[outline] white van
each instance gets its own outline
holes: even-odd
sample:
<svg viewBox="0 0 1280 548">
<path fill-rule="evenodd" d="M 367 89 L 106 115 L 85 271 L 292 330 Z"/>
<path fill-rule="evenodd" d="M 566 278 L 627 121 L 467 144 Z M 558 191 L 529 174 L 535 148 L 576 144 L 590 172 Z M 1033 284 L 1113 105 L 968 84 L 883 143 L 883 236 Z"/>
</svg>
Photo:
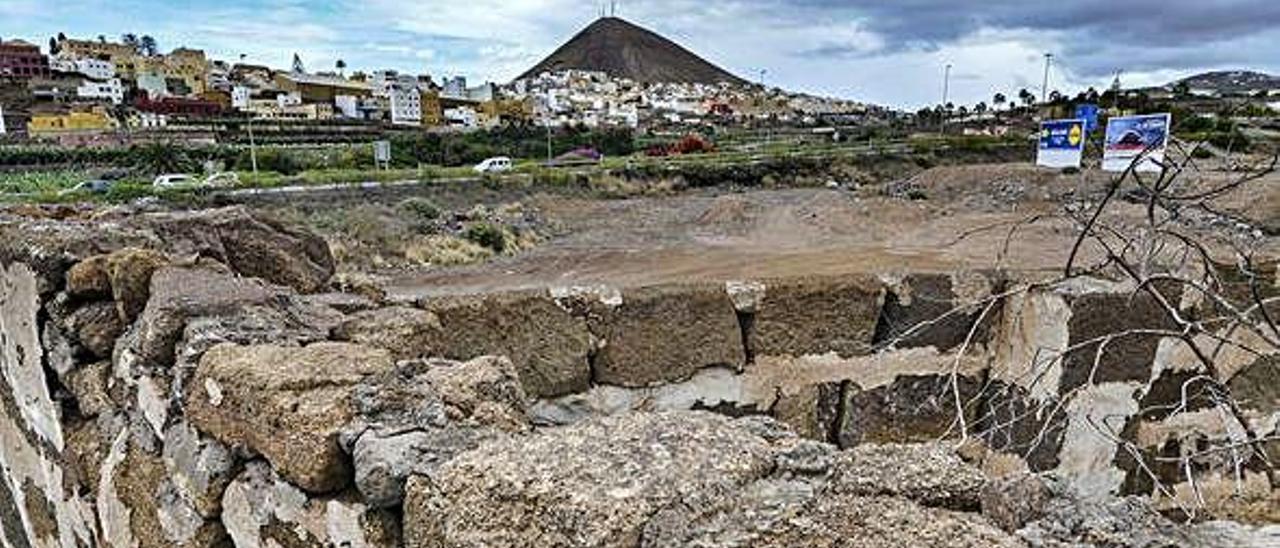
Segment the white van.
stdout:
<svg viewBox="0 0 1280 548">
<path fill-rule="evenodd" d="M 484 160 L 472 169 L 477 173 L 481 174 L 506 172 L 511 170 L 513 166 L 511 158 L 506 157 L 495 157 Z"/>
</svg>

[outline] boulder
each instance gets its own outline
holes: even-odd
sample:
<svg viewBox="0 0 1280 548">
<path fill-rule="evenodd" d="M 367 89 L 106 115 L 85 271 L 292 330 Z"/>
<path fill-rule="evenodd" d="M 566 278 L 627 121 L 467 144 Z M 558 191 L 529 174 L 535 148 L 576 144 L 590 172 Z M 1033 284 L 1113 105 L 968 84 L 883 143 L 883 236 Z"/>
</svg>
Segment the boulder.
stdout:
<svg viewBox="0 0 1280 548">
<path fill-rule="evenodd" d="M 438 317 L 433 313 L 416 308 L 397 306 L 357 313 L 334 329 L 333 336 L 336 340 L 346 341 L 385 349 L 399 360 L 436 356 L 444 357 L 440 351 L 438 342 L 441 337 L 442 326 Z"/>
<path fill-rule="evenodd" d="M 117 308 L 113 303 L 104 301 L 90 303 L 75 310 L 64 320 L 64 327 L 90 356 L 100 359 L 112 357 L 117 338 L 124 332 L 126 326 L 117 312 Z"/>
<path fill-rule="evenodd" d="M 152 279 L 151 298 L 139 320 L 128 335 L 132 339 L 129 349 L 133 356 L 124 361 L 135 361 L 144 366 L 161 367 L 173 364 L 175 360 L 175 347 L 192 323 L 198 323 L 194 333 L 186 332 L 187 338 L 200 338 L 200 331 L 211 332 L 207 338 L 245 342 L 252 341 L 307 342 L 325 339 L 341 315 L 325 307 L 303 305 L 291 290 L 254 280 L 200 268 L 165 267 L 156 272 Z"/>
<path fill-rule="evenodd" d="M 264 456 L 281 475 L 304 490 L 316 493 L 336 491 L 348 484 L 351 474 L 349 458 L 339 445 L 339 433 L 354 417 L 353 391 L 365 378 L 392 370 L 393 362 L 387 351 L 348 343 L 316 343 L 302 348 L 269 345 L 243 346 L 231 344 L 217 346 L 205 353 L 200 362 L 187 397 L 187 417 L 197 429 L 232 447 L 243 448 Z"/>
<path fill-rule="evenodd" d="M 129 226 L 154 232 L 171 252 L 183 256 L 195 255 L 212 258 L 229 266 L 239 275 L 259 278 L 274 284 L 291 287 L 304 294 L 323 291 L 334 272 L 334 262 L 326 241 L 312 232 L 288 225 L 268 216 L 239 206 L 191 212 L 164 213 L 140 216 L 130 219 Z"/>
<path fill-rule="evenodd" d="M 121 319 L 130 324 L 144 309 L 149 299 L 151 278 L 155 271 L 167 264 L 168 260 L 164 254 L 151 250 L 132 248 L 127 248 L 112 253 L 106 257 L 106 267 L 112 293 Z"/>
<path fill-rule="evenodd" d="M 999 310 L 994 308 L 983 314 L 987 306 L 981 300 L 990 296 L 992 283 L 984 276 L 976 273 L 955 273 L 951 274 L 912 274 L 890 280 L 883 307 L 876 330 L 875 341 L 877 345 L 891 343 L 898 348 L 932 346 L 943 352 L 962 346 L 972 333 L 971 345 L 985 344 L 990 336 L 990 327 L 999 316 Z M 975 329 L 975 323 L 981 318 L 984 324 Z"/>
<path fill-rule="evenodd" d="M 906 498 L 922 505 L 960 511 L 977 511 L 980 506 L 979 495 L 985 483 L 985 476 L 981 471 L 966 463 L 951 449 L 936 443 L 924 444 L 865 444 L 841 452 L 833 467 L 833 473 L 826 492 L 866 497 L 875 496 L 892 496 Z"/>
<path fill-rule="evenodd" d="M 839 277 L 814 277 L 766 281 L 764 295 L 756 307 L 749 335 L 749 345 L 754 356 L 799 356 L 833 352 L 845 358 L 868 353 L 874 341 L 877 323 L 884 301 L 885 289 L 876 278 L 860 276 Z"/>
<path fill-rule="evenodd" d="M 723 497 L 770 473 L 775 464 L 771 443 L 744 424 L 709 413 L 681 412 L 631 415 L 599 419 L 530 436 L 508 438 L 486 443 L 446 464 L 434 477 L 414 476 L 408 483 L 404 514 L 407 546 L 519 546 L 542 545 L 571 546 L 638 545 L 649 519 L 661 509 L 682 503 L 697 505 L 701 498 Z"/>
<path fill-rule="evenodd" d="M 513 367 L 505 358 L 482 357 L 463 363 L 435 360 L 402 364 L 393 372 L 368 379 L 355 392 L 357 416 L 343 437 L 353 457 L 356 487 L 370 506 L 385 508 L 399 505 L 403 498 L 405 480 L 411 474 L 434 475 L 439 468 L 456 456 L 506 432 L 519 432 L 528 429 L 527 404 Z"/>
<path fill-rule="evenodd" d="M 725 366 L 739 370 L 744 366 L 746 357 L 741 331 L 733 305 L 722 286 L 710 285 L 666 285 L 624 291 L 618 306 L 597 306 L 588 320 L 589 329 L 602 342 L 593 362 L 596 383 L 638 387 L 687 379 L 700 369 L 713 366 Z"/>
<path fill-rule="evenodd" d="M 1021 474 L 989 481 L 983 487 L 980 494 L 982 514 L 1006 531 L 1012 532 L 1021 529 L 1028 523 L 1044 516 L 1052 495 L 1048 483 L 1038 476 L 1031 474 Z"/>
<path fill-rule="evenodd" d="M 436 314 L 443 326 L 432 345 L 440 357 L 459 360 L 465 360 L 484 355 L 499 355 L 511 358 L 528 395 L 535 398 L 551 398 L 588 389 L 591 373 L 588 361 L 591 345 L 586 322 L 563 309 L 546 293 L 520 292 L 491 295 L 426 299 L 420 305 Z"/>
</svg>

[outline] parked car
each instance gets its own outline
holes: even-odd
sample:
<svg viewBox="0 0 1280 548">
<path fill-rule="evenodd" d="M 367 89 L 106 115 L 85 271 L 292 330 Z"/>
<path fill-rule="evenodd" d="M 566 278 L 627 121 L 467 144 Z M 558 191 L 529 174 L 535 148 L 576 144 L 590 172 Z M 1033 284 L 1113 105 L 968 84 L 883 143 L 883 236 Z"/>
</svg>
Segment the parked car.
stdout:
<svg viewBox="0 0 1280 548">
<path fill-rule="evenodd" d="M 477 173 L 483 174 L 490 173 L 498 173 L 510 171 L 513 167 L 512 160 L 507 157 L 494 157 L 487 159 L 477 165 L 472 169 Z"/>
<path fill-rule="evenodd" d="M 60 191 L 58 195 L 67 195 L 81 193 L 102 194 L 108 192 L 114 183 L 113 181 L 101 179 L 94 179 L 81 182 L 72 187 Z"/>
<path fill-rule="evenodd" d="M 195 185 L 198 181 L 189 175 L 181 174 L 166 174 L 156 177 L 153 181 L 152 186 L 156 188 L 175 188 Z"/>
</svg>

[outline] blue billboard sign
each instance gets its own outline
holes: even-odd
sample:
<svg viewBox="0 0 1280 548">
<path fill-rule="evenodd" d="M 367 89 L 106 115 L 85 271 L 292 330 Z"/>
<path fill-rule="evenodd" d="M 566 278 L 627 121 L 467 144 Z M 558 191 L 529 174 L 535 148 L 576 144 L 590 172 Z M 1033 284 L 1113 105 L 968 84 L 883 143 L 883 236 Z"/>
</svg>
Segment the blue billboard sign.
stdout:
<svg viewBox="0 0 1280 548">
<path fill-rule="evenodd" d="M 1076 105 L 1074 117 L 1085 121 L 1085 131 L 1087 135 L 1099 128 L 1099 116 L 1100 110 L 1098 104 L 1088 103 Z"/>
<path fill-rule="evenodd" d="M 1141 160 L 1133 167 L 1137 171 L 1161 171 L 1168 142 L 1171 123 L 1171 114 L 1157 114 L 1112 118 L 1108 121 L 1103 164 L 1104 171 L 1119 172 L 1127 170 L 1135 161 Z"/>
<path fill-rule="evenodd" d="M 1037 165 L 1054 168 L 1079 168 L 1082 160 L 1085 142 L 1085 121 L 1080 119 L 1056 120 L 1042 122 L 1038 142 Z"/>
</svg>

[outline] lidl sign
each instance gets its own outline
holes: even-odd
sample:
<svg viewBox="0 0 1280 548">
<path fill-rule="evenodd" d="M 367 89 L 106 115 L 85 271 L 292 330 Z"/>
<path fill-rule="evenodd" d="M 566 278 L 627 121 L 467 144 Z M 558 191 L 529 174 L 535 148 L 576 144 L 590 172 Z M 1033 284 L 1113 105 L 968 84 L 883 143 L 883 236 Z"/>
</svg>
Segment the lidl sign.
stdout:
<svg viewBox="0 0 1280 548">
<path fill-rule="evenodd" d="M 1040 129 L 1037 165 L 1054 168 L 1080 168 L 1084 150 L 1086 131 L 1086 121 L 1082 119 L 1072 119 L 1070 120 L 1055 120 L 1042 122 Z"/>
</svg>

